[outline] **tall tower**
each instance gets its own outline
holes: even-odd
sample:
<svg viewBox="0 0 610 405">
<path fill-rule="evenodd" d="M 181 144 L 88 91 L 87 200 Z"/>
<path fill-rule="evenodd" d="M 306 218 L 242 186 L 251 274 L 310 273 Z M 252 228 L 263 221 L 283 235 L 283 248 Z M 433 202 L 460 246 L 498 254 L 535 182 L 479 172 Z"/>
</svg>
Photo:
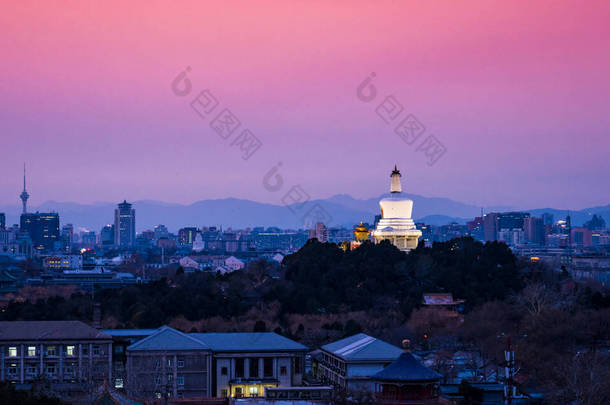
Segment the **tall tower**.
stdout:
<svg viewBox="0 0 610 405">
<path fill-rule="evenodd" d="M 115 224 L 114 228 L 115 236 L 114 240 L 117 247 L 132 247 L 135 243 L 135 209 L 132 209 L 132 204 L 127 203 L 124 199 L 122 203 L 118 204 L 118 208 L 115 211 Z"/>
<path fill-rule="evenodd" d="M 27 200 L 29 199 L 29 195 L 26 190 L 26 167 L 24 162 L 24 171 L 23 184 L 24 184 L 22 193 L 20 195 L 20 199 L 22 200 L 23 210 L 23 214 L 27 214 Z"/>
</svg>

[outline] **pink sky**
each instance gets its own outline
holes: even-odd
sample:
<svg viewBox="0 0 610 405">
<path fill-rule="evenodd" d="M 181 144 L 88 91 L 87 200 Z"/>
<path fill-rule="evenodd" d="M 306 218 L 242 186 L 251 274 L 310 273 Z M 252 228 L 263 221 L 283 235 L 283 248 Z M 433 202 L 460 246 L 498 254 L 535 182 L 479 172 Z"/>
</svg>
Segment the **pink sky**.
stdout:
<svg viewBox="0 0 610 405">
<path fill-rule="evenodd" d="M 344 192 L 363 199 L 388 191 L 390 170 L 396 162 L 403 173 L 403 190 L 421 195 L 446 197 L 479 205 L 509 205 L 525 208 L 549 206 L 575 209 L 610 203 L 609 157 L 610 143 L 610 7 L 608 2 L 551 1 L 539 2 L 278 1 L 274 2 L 109 2 L 13 2 L 0 13 L 2 69 L 0 80 L 0 126 L 3 150 L 0 204 L 19 203 L 22 162 L 28 162 L 31 202 L 35 205 L 46 200 L 86 202 L 150 199 L 187 203 L 202 199 L 232 197 L 278 203 L 283 192 L 271 193 L 262 186 L 263 175 L 279 161 L 287 187 L 298 183 L 316 199 Z M 195 94 L 206 87 L 264 143 L 261 149 L 246 162 L 228 141 L 223 141 L 188 105 Z M 404 142 L 375 113 L 376 104 L 391 94 L 406 108 L 404 114 L 413 113 L 446 147 L 447 153 L 433 166 L 426 165 L 426 156 Z M 181 99 L 172 93 L 170 82 L 188 65 L 194 93 Z M 379 98 L 369 105 L 356 98 L 356 87 L 373 71 Z"/>
</svg>

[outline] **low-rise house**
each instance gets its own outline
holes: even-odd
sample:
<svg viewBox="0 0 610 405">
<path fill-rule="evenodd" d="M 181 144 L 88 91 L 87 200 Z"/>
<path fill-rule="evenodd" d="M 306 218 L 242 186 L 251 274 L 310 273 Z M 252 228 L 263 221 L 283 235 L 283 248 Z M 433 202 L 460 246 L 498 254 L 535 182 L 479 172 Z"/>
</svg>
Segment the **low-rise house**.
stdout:
<svg viewBox="0 0 610 405">
<path fill-rule="evenodd" d="M 382 370 L 401 355 L 402 349 L 376 338 L 367 335 L 363 333 L 359 333 L 350 337 L 322 346 L 318 355 L 312 359 L 312 368 L 315 372 L 314 378 L 346 391 L 373 391 L 375 387 L 370 377 Z"/>
<path fill-rule="evenodd" d="M 79 321 L 14 321 L 10 322 L 0 322 L 0 381 L 6 381 L 25 387 L 40 379 L 49 382 L 51 390 L 64 397 L 81 394 L 90 388 L 112 378 L 112 340 L 110 336 Z"/>
</svg>

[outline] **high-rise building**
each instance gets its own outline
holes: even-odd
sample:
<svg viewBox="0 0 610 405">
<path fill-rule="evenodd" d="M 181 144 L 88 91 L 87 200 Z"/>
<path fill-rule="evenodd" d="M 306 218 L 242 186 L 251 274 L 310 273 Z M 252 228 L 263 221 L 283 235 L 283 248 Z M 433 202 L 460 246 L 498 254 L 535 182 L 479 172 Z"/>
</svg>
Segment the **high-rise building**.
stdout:
<svg viewBox="0 0 610 405">
<path fill-rule="evenodd" d="M 196 227 L 186 227 L 179 230 L 178 235 L 179 243 L 182 245 L 192 245 L 194 241 L 196 235 L 198 231 Z"/>
<path fill-rule="evenodd" d="M 114 225 L 108 224 L 101 229 L 100 234 L 100 242 L 102 246 L 110 246 L 114 244 L 114 239 L 115 229 Z"/>
<path fill-rule="evenodd" d="M 5 230 L 6 228 L 6 217 L 4 213 L 0 213 L 0 230 Z"/>
<path fill-rule="evenodd" d="M 128 203 L 124 200 L 123 202 L 118 204 L 118 208 L 115 209 L 114 240 L 114 244 L 118 247 L 132 247 L 135 243 L 135 209 L 132 208 L 132 204 Z"/>
<path fill-rule="evenodd" d="M 524 220 L 524 226 L 525 238 L 527 242 L 543 246 L 545 243 L 545 229 L 544 222 L 543 218 L 531 217 L 526 217 Z"/>
<path fill-rule="evenodd" d="M 154 239 L 157 240 L 165 238 L 169 238 L 169 232 L 166 226 L 161 224 L 154 226 Z"/>
<path fill-rule="evenodd" d="M 329 242 L 329 232 L 327 227 L 321 222 L 317 222 L 314 226 L 315 227 L 310 230 L 310 236 L 309 234 L 310 239 L 314 238 L 323 243 Z"/>
<path fill-rule="evenodd" d="M 65 224 L 61 229 L 61 237 L 65 242 L 66 244 L 71 245 L 73 242 L 74 228 L 72 224 Z"/>
<path fill-rule="evenodd" d="M 39 251 L 47 250 L 53 250 L 55 242 L 60 241 L 59 215 L 56 213 L 23 213 L 20 218 L 20 228 L 22 233 L 27 233 L 32 241 L 33 248 Z"/>
<path fill-rule="evenodd" d="M 484 241 L 496 241 L 498 238 L 498 213 L 488 213 L 483 218 Z"/>
</svg>

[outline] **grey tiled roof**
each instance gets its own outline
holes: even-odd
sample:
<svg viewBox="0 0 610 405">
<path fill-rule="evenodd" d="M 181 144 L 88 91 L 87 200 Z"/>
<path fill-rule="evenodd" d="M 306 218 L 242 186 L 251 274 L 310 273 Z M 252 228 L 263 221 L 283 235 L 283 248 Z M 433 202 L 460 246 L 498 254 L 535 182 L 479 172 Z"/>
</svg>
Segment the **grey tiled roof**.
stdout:
<svg viewBox="0 0 610 405">
<path fill-rule="evenodd" d="M 111 340 L 110 336 L 80 321 L 4 321 L 0 323 L 0 341 L 33 340 L 72 340 L 95 339 L 102 339 Z"/>
<path fill-rule="evenodd" d="M 151 335 L 131 345 L 126 349 L 129 351 L 180 351 L 203 350 L 209 350 L 209 347 L 199 340 L 195 339 L 195 338 L 167 326 L 163 326 L 156 331 Z"/>
<path fill-rule="evenodd" d="M 360 333 L 323 346 L 321 349 L 347 361 L 391 361 L 395 360 L 402 354 L 402 349 L 383 341 L 367 335 L 363 333 Z"/>
<path fill-rule="evenodd" d="M 204 343 L 215 352 L 262 352 L 285 351 L 306 351 L 307 347 L 299 343 L 275 333 L 271 332 L 241 332 L 237 333 L 193 333 L 189 335 Z"/>
<path fill-rule="evenodd" d="M 151 335 L 159 329 L 101 329 L 102 332 L 112 336 L 130 337 L 135 336 L 147 336 Z"/>
</svg>

